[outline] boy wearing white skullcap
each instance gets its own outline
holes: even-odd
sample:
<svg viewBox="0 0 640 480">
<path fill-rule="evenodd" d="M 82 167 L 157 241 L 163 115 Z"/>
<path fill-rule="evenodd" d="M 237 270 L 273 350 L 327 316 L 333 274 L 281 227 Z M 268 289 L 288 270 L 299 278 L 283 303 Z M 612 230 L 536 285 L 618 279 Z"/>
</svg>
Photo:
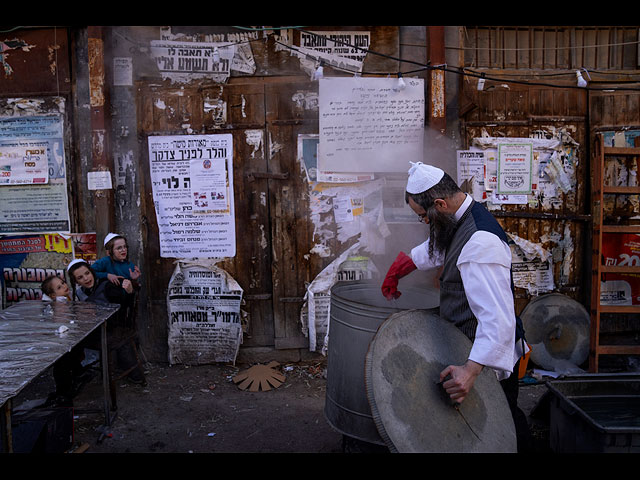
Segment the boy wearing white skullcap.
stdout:
<svg viewBox="0 0 640 480">
<path fill-rule="evenodd" d="M 98 279 L 106 278 L 114 284 L 119 285 L 122 279 L 128 279 L 132 281 L 137 289 L 141 273 L 138 266 L 128 260 L 128 245 L 125 237 L 116 233 L 109 233 L 105 236 L 104 243 L 107 254 L 92 264 L 92 267 Z"/>
</svg>

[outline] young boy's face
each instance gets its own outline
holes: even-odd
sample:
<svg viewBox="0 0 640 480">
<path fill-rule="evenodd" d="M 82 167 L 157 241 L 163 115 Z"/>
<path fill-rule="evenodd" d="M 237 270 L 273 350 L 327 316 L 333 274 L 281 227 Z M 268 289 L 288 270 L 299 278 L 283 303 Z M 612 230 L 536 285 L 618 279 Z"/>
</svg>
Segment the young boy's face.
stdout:
<svg viewBox="0 0 640 480">
<path fill-rule="evenodd" d="M 114 241 L 112 249 L 112 256 L 115 260 L 122 261 L 126 260 L 127 256 L 127 248 L 126 239 L 120 238 Z"/>
<path fill-rule="evenodd" d="M 89 269 L 85 266 L 81 266 L 76 270 L 73 273 L 76 283 L 82 287 L 89 288 L 93 287 L 95 281 L 93 275 Z"/>
<path fill-rule="evenodd" d="M 51 287 L 55 297 L 69 297 L 69 288 L 66 282 L 59 278 L 56 278 L 51 281 Z"/>
</svg>

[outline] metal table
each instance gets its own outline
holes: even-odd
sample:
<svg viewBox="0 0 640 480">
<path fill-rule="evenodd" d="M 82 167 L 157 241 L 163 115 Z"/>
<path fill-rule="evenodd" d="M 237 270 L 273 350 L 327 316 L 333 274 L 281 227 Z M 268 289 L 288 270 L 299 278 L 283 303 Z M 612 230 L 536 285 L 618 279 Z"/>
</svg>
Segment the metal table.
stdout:
<svg viewBox="0 0 640 480">
<path fill-rule="evenodd" d="M 2 406 L 0 422 L 0 434 L 5 452 L 12 452 L 11 419 L 11 400 L 17 395 L 30 383 L 99 327 L 101 331 L 101 358 L 103 379 L 105 427 L 111 426 L 111 403 L 109 387 L 109 368 L 107 344 L 107 320 L 119 310 L 119 305 L 102 305 L 86 302 L 59 302 L 21 301 L 0 312 L 0 405 Z"/>
</svg>

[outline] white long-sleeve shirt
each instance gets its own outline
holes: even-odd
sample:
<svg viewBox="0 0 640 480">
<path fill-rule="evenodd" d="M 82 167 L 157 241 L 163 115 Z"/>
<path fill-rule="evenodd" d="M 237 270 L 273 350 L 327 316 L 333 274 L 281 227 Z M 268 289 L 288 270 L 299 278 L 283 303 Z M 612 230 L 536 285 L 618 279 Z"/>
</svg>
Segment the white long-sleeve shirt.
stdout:
<svg viewBox="0 0 640 480">
<path fill-rule="evenodd" d="M 499 380 L 508 378 L 518 360 L 524 353 L 520 344 L 515 342 L 515 315 L 513 297 L 511 287 L 511 252 L 509 246 L 494 234 L 484 231 L 476 231 L 462 249 L 456 264 L 460 272 L 468 303 L 478 322 L 475 338 L 469 356 L 470 360 L 491 368 L 495 371 Z M 433 256 L 429 255 L 429 239 L 411 250 L 411 257 L 418 269 L 423 270 L 438 268 L 444 264 L 444 254 L 434 252 Z M 471 204 L 472 198 L 468 195 L 455 214 L 455 219 L 459 220 Z"/>
</svg>

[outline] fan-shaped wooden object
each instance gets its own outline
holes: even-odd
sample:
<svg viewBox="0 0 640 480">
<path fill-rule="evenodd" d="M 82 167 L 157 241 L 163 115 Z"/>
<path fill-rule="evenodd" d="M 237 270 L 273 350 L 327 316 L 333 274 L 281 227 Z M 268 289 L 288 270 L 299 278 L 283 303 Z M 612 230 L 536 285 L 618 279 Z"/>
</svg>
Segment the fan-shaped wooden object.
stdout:
<svg viewBox="0 0 640 480">
<path fill-rule="evenodd" d="M 266 365 L 259 364 L 251 367 L 233 377 L 233 382 L 242 390 L 248 390 L 253 392 L 258 391 L 265 391 L 278 387 L 285 381 L 286 377 L 282 374 L 273 368 L 279 366 L 278 362 L 273 361 Z"/>
</svg>

